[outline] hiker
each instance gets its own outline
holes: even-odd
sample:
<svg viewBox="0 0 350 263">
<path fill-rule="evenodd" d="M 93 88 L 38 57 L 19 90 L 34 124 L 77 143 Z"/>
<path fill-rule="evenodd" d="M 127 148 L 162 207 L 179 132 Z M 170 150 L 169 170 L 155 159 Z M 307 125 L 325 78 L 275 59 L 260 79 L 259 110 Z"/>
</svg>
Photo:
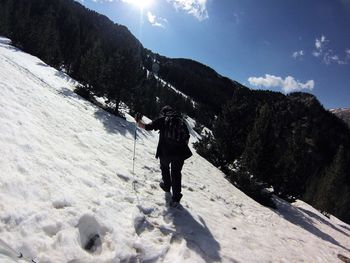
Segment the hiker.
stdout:
<svg viewBox="0 0 350 263">
<path fill-rule="evenodd" d="M 135 119 L 139 127 L 148 130 L 159 130 L 160 136 L 157 148 L 156 157 L 160 159 L 160 166 L 162 174 L 162 179 L 159 185 L 167 194 L 172 190 L 172 198 L 170 205 L 174 207 L 179 207 L 179 204 L 182 197 L 181 190 L 181 182 L 182 176 L 181 171 L 185 160 L 193 155 L 192 154 L 188 146 L 190 135 L 186 124 L 181 115 L 177 113 L 169 106 L 164 106 L 161 111 L 159 117 L 148 124 L 146 124 L 141 120 L 141 116 L 136 114 Z"/>
</svg>

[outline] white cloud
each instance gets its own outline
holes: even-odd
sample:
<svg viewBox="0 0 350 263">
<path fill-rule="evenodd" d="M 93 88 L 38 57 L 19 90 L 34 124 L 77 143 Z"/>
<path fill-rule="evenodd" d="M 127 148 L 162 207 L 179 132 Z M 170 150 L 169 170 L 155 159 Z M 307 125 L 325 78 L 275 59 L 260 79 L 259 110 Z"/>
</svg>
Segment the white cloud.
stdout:
<svg viewBox="0 0 350 263">
<path fill-rule="evenodd" d="M 321 38 L 318 39 L 317 37 L 315 40 L 315 46 L 316 50 L 313 50 L 312 54 L 316 57 L 321 57 L 324 61 L 324 56 L 328 56 L 329 51 L 327 46 L 329 41 L 328 41 L 324 35 L 322 35 Z"/>
<path fill-rule="evenodd" d="M 297 51 L 293 52 L 292 57 L 296 59 L 299 58 L 301 59 L 305 54 L 306 53 L 302 50 Z"/>
<path fill-rule="evenodd" d="M 165 23 L 167 23 L 167 20 L 164 18 L 158 17 L 150 12 L 150 11 L 147 12 L 147 16 L 149 23 L 153 26 L 155 26 L 165 28 Z"/>
<path fill-rule="evenodd" d="M 328 65 L 333 63 L 343 65 L 348 63 L 350 59 L 350 50 L 348 49 L 345 50 L 345 55 L 346 56 L 342 57 L 336 54 L 335 53 L 329 46 L 330 41 L 323 35 L 322 35 L 320 39 L 316 38 L 315 43 L 315 50 L 312 51 L 312 55 L 317 58 L 321 59 L 322 62 Z"/>
<path fill-rule="evenodd" d="M 206 6 L 207 0 L 166 0 L 170 3 L 178 10 L 182 10 L 194 16 L 200 21 L 202 21 L 209 18 L 208 12 Z"/>
<path fill-rule="evenodd" d="M 284 93 L 288 93 L 296 91 L 305 90 L 311 90 L 313 89 L 315 84 L 314 80 L 310 80 L 305 83 L 300 82 L 296 80 L 292 77 L 288 75 L 284 80 L 282 77 L 266 74 L 265 73 L 265 77 L 250 77 L 248 80 L 250 84 L 254 86 L 258 86 L 268 88 L 278 87 L 281 88 Z"/>
<path fill-rule="evenodd" d="M 321 52 L 318 52 L 314 50 L 313 52 L 312 50 L 312 55 L 315 57 L 320 57 L 321 56 Z"/>
<path fill-rule="evenodd" d="M 324 35 L 322 35 L 320 39 L 317 39 L 316 37 L 315 44 L 316 49 L 321 50 L 322 50 L 324 46 L 328 41 Z"/>
<path fill-rule="evenodd" d="M 345 51 L 346 57 L 349 61 L 350 58 L 350 49 L 346 49 Z"/>
</svg>

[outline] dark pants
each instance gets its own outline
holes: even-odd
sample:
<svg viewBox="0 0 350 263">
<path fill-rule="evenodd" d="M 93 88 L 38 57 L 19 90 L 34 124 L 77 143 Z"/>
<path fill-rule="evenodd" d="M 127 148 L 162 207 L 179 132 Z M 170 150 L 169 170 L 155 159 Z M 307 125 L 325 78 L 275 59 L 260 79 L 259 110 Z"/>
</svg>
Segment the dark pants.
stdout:
<svg viewBox="0 0 350 263">
<path fill-rule="evenodd" d="M 165 188 L 170 190 L 171 187 L 172 191 L 172 200 L 176 202 L 179 202 L 182 196 L 181 191 L 181 182 L 182 176 L 181 171 L 184 163 L 184 159 L 177 159 L 164 157 L 160 157 L 160 165 L 162 173 L 162 178 L 164 185 Z M 171 165 L 171 170 L 170 168 Z"/>
</svg>

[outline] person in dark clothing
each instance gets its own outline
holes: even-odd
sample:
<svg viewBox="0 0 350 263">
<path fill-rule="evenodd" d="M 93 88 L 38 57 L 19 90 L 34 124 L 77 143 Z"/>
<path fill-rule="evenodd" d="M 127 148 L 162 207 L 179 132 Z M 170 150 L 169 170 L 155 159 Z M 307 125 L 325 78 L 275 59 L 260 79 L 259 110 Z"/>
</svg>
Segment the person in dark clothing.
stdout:
<svg viewBox="0 0 350 263">
<path fill-rule="evenodd" d="M 172 138 L 169 134 L 169 123 L 171 123 L 170 119 L 175 118 L 183 118 L 178 114 L 169 106 L 164 106 L 160 112 L 160 116 L 147 125 L 141 119 L 136 116 L 135 119 L 137 122 L 138 126 L 147 130 L 159 130 L 160 136 L 157 148 L 156 157 L 160 159 L 160 165 L 162 176 L 162 180 L 160 183 L 160 187 L 166 192 L 170 193 L 172 189 L 172 199 L 171 206 L 178 206 L 182 197 L 181 188 L 181 182 L 182 176 L 181 171 L 185 160 L 193 155 L 188 146 L 189 139 L 190 137 L 188 129 L 183 119 L 183 126 L 179 125 L 182 130 L 177 133 L 173 132 L 180 138 L 176 141 L 168 138 Z"/>
</svg>

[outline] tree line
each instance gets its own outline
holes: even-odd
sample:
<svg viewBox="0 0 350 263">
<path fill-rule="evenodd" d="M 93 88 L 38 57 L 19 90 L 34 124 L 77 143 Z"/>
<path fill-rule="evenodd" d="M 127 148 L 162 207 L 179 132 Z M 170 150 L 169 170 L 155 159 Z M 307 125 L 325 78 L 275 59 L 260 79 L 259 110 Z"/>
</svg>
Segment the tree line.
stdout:
<svg viewBox="0 0 350 263">
<path fill-rule="evenodd" d="M 228 175 L 229 180 L 248 191 L 258 183 L 264 186 L 272 186 L 276 195 L 288 200 L 301 199 L 311 204 L 320 210 L 330 213 L 350 223 L 350 214 L 348 213 L 350 206 L 350 131 L 346 124 L 324 108 L 313 95 L 304 93 L 292 93 L 286 96 L 276 92 L 242 89 L 235 92 L 233 98 L 223 107 L 222 111 L 214 125 L 213 134 L 207 134 L 196 146 L 197 152 L 204 156 Z"/>
</svg>

